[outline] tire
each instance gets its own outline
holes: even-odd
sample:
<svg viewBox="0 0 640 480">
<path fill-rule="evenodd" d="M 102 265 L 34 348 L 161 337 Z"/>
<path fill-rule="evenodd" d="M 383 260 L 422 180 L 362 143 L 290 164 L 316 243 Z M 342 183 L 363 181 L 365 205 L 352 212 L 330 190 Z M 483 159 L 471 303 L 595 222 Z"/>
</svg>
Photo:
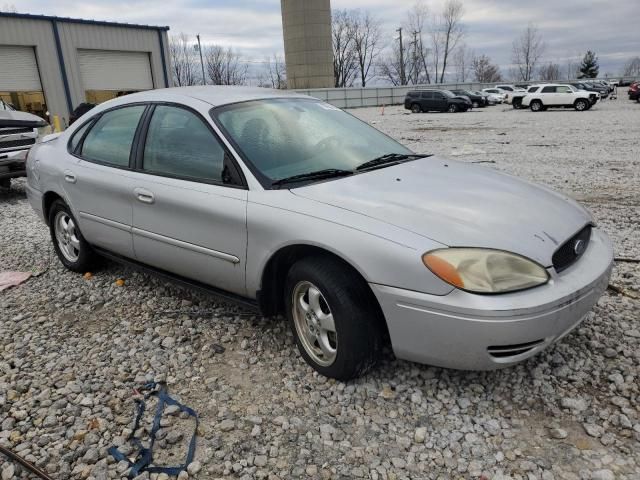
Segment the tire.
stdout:
<svg viewBox="0 0 640 480">
<path fill-rule="evenodd" d="M 0 188 L 2 188 L 9 189 L 11 184 L 11 179 L 9 178 L 5 178 L 7 179 L 0 179 Z"/>
<path fill-rule="evenodd" d="M 375 298 L 362 278 L 335 259 L 321 256 L 302 259 L 294 264 L 288 273 L 285 285 L 285 305 L 287 317 L 300 353 L 307 363 L 319 373 L 328 377 L 344 381 L 361 376 L 377 364 L 384 344 L 383 320 Z M 330 317 L 333 321 L 323 325 L 322 320 Z"/>
<path fill-rule="evenodd" d="M 457 105 L 453 104 L 450 104 L 447 109 L 446 111 L 449 113 L 455 113 L 459 110 L 458 109 Z"/>
<path fill-rule="evenodd" d="M 576 111 L 584 111 L 589 109 L 589 105 L 587 100 L 583 99 L 577 99 L 574 103 L 574 107 Z"/>
<path fill-rule="evenodd" d="M 91 270 L 98 262 L 98 256 L 84 238 L 81 233 L 74 217 L 67 205 L 61 200 L 56 200 L 52 205 L 49 212 L 49 222 L 51 238 L 57 255 L 63 265 L 68 269 L 73 271 L 82 273 Z M 63 227 L 66 223 L 66 229 Z"/>
<path fill-rule="evenodd" d="M 480 106 L 478 102 L 476 101 L 475 100 L 472 104 L 472 108 L 479 108 Z"/>
<path fill-rule="evenodd" d="M 530 107 L 531 111 L 536 112 L 542 111 L 544 107 L 543 106 L 542 102 L 538 100 L 533 100 L 532 102 L 531 100 Z"/>
<path fill-rule="evenodd" d="M 412 113 L 421 113 L 422 111 L 422 109 L 420 105 L 416 103 L 415 103 L 411 105 L 411 109 Z"/>
</svg>

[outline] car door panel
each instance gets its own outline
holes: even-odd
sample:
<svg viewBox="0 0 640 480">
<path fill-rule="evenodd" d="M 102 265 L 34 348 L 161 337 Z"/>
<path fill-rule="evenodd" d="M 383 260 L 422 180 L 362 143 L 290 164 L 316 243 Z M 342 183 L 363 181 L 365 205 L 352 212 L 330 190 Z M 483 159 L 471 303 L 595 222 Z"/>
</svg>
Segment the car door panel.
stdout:
<svg viewBox="0 0 640 480">
<path fill-rule="evenodd" d="M 244 274 L 246 255 L 246 212 L 247 190 L 162 177 L 136 172 L 133 181 L 135 187 L 130 190 L 129 197 L 133 199 L 133 239 L 136 259 L 143 263 L 241 295 L 245 293 Z M 148 192 L 153 197 L 148 201 Z"/>
<path fill-rule="evenodd" d="M 74 169 L 76 182 L 67 190 L 77 213 L 79 225 L 85 239 L 92 244 L 130 258 L 134 258 L 133 243 L 131 234 L 132 222 L 132 204 L 129 192 L 133 185 L 127 171 L 121 170 L 80 160 Z"/>
</svg>

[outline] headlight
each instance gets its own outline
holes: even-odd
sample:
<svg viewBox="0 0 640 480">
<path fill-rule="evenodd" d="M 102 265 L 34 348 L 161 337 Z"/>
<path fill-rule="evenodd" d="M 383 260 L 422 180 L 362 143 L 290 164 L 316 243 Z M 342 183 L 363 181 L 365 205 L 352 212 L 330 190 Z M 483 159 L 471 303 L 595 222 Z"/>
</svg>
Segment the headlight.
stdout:
<svg viewBox="0 0 640 480">
<path fill-rule="evenodd" d="M 550 279 L 546 269 L 533 261 L 519 255 L 498 250 L 477 248 L 446 248 L 431 251 L 424 254 L 422 258 L 424 264 L 437 276 L 444 281 L 458 288 L 476 293 L 503 293 L 521 290 L 544 284 Z"/>
<path fill-rule="evenodd" d="M 45 136 L 51 134 L 52 132 L 51 126 L 49 125 L 44 125 L 46 126 L 38 127 L 38 138 L 41 139 Z"/>
</svg>

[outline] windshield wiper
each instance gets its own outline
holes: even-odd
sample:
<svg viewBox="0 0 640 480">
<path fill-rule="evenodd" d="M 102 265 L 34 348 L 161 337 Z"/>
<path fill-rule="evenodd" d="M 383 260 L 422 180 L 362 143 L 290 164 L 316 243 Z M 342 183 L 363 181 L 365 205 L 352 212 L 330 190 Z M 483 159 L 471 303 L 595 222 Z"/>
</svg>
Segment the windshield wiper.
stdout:
<svg viewBox="0 0 640 480">
<path fill-rule="evenodd" d="M 286 184 L 309 180 L 319 180 L 331 178 L 334 178 L 351 175 L 355 172 L 350 170 L 338 169 L 330 168 L 332 169 L 327 169 L 299 174 L 279 179 L 272 182 L 272 186 L 280 186 Z"/>
<path fill-rule="evenodd" d="M 406 154 L 390 153 L 375 158 L 363 163 L 355 169 L 359 171 L 372 169 L 399 163 L 410 160 L 428 157 L 432 155 L 416 154 Z"/>
</svg>

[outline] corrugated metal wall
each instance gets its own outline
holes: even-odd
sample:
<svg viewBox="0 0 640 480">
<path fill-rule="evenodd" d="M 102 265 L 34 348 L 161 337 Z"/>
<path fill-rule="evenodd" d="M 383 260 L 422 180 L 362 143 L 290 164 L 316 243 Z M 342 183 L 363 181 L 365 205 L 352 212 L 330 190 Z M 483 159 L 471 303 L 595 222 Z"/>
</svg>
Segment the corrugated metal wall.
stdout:
<svg viewBox="0 0 640 480">
<path fill-rule="evenodd" d="M 68 113 L 62 76 L 60 71 L 51 22 L 46 21 L 16 18 L 6 18 L 0 17 L 0 45 L 18 45 L 34 47 L 47 107 L 52 114 L 58 114 L 68 119 Z"/>
<path fill-rule="evenodd" d="M 147 52 L 149 56 L 154 89 L 171 86 L 170 63 L 168 51 L 168 36 L 166 30 L 109 25 L 79 23 L 57 19 L 56 23 L 69 87 L 70 101 L 73 108 L 85 100 L 85 89 L 82 84 L 77 53 L 78 49 L 86 49 Z M 0 16 L 0 45 L 17 45 L 34 47 L 47 107 L 52 115 L 58 115 L 67 120 L 69 115 L 63 77 L 59 62 L 52 20 L 46 19 L 17 18 Z M 169 85 L 165 83 L 164 65 L 167 70 L 166 75 Z M 161 51 L 161 38 L 164 52 Z M 164 54 L 164 64 L 162 60 Z"/>
</svg>

